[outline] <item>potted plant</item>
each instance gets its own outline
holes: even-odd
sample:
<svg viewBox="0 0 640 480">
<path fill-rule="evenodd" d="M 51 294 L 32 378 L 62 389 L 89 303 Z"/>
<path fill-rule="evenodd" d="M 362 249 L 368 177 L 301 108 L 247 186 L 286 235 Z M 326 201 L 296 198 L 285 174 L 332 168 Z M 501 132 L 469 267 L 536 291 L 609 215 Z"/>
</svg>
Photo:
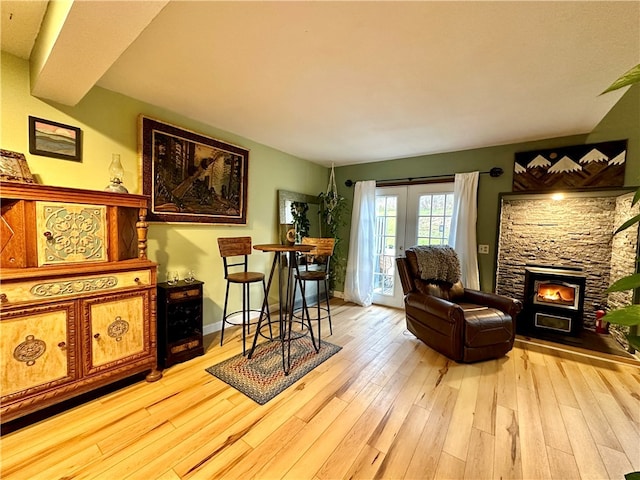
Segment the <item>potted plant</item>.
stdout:
<svg viewBox="0 0 640 480">
<path fill-rule="evenodd" d="M 605 319 L 610 323 L 629 327 L 640 325 L 640 305 L 636 303 L 630 305 L 608 312 Z M 606 293 L 627 291 L 630 290 L 635 292 L 635 299 L 637 303 L 640 296 L 640 273 L 636 273 L 616 280 L 608 289 Z M 640 64 L 634 67 L 624 74 L 602 93 L 606 93 L 633 84 L 640 83 Z M 622 224 L 614 233 L 614 235 L 619 233 L 635 225 L 640 222 L 640 214 L 637 214 Z M 631 347 L 640 350 L 640 338 L 636 331 L 627 335 L 627 339 Z M 633 208 L 640 200 L 640 187 L 634 195 L 631 205 Z M 640 259 L 636 259 L 637 264 Z M 640 478 L 640 476 L 632 478 Z"/>
</svg>

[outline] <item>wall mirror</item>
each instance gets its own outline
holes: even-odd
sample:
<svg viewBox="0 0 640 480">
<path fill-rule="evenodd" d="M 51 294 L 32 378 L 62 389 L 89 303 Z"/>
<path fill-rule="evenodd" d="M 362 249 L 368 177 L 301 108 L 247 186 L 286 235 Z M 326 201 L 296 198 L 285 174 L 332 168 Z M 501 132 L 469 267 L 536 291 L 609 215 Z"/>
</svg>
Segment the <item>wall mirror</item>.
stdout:
<svg viewBox="0 0 640 480">
<path fill-rule="evenodd" d="M 279 223 L 282 225 L 294 223 L 293 215 L 291 209 L 293 202 L 299 202 L 306 203 L 309 208 L 307 212 L 307 217 L 310 223 L 309 232 L 310 237 L 321 237 L 320 222 L 320 204 L 317 196 L 301 193 L 283 190 L 278 190 L 279 214 Z"/>
</svg>

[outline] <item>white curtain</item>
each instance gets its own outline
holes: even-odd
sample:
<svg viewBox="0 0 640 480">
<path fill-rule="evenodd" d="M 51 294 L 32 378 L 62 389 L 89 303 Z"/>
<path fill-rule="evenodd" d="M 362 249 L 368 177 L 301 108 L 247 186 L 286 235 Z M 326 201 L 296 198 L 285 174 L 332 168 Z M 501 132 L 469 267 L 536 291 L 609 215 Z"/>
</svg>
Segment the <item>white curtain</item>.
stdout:
<svg viewBox="0 0 640 480">
<path fill-rule="evenodd" d="M 348 258 L 346 271 L 344 291 L 344 299 L 363 306 L 368 306 L 372 304 L 373 286 L 375 231 L 375 197 L 376 181 L 362 181 L 356 183 L 355 187 Z"/>
<path fill-rule="evenodd" d="M 466 288 L 480 290 L 477 251 L 476 226 L 477 220 L 477 193 L 479 172 L 471 172 L 469 173 L 455 174 L 454 189 L 454 205 L 449 238 L 449 244 L 458 254 L 461 265 L 462 282 Z"/>
</svg>

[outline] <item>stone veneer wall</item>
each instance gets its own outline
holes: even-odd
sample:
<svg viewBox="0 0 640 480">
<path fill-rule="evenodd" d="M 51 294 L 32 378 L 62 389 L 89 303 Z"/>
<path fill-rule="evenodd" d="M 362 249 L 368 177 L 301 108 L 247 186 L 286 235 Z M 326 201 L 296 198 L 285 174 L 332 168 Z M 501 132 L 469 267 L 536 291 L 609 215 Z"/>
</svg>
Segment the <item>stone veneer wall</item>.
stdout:
<svg viewBox="0 0 640 480">
<path fill-rule="evenodd" d="M 590 329 L 595 325 L 595 305 L 608 301 L 605 291 L 611 283 L 613 234 L 618 217 L 616 197 L 577 197 L 554 201 L 547 195 L 533 199 L 503 199 L 501 212 L 497 267 L 496 289 L 497 293 L 523 300 L 525 267 L 527 263 L 560 266 L 582 267 L 586 277 L 584 308 L 584 326 Z M 628 267 L 616 261 L 615 279 Z"/>
<path fill-rule="evenodd" d="M 612 282 L 626 276 L 635 271 L 635 263 L 637 256 L 639 226 L 637 224 L 613 236 L 612 245 L 612 252 L 610 276 Z M 633 197 L 633 193 L 617 197 L 616 209 L 616 213 L 614 221 L 616 228 L 632 217 L 640 212 L 640 204 L 632 208 L 631 203 Z M 627 291 L 623 292 L 613 292 L 608 295 L 608 305 L 613 309 L 631 304 L 633 297 L 633 291 Z M 624 334 L 628 332 L 629 327 L 611 326 L 610 331 L 623 346 L 628 347 L 628 343 Z"/>
</svg>

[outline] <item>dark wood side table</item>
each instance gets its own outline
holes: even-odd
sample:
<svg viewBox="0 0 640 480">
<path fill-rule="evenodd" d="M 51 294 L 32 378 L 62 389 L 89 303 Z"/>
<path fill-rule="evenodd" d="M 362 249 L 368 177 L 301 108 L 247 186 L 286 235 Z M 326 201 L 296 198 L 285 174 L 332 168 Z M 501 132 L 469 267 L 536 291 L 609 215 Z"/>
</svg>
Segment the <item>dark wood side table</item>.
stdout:
<svg viewBox="0 0 640 480">
<path fill-rule="evenodd" d="M 196 280 L 189 282 L 181 280 L 175 284 L 158 283 L 157 288 L 158 293 L 157 299 L 158 362 L 162 369 L 204 354 L 203 339 L 202 298 L 202 290 L 203 282 Z"/>
</svg>

